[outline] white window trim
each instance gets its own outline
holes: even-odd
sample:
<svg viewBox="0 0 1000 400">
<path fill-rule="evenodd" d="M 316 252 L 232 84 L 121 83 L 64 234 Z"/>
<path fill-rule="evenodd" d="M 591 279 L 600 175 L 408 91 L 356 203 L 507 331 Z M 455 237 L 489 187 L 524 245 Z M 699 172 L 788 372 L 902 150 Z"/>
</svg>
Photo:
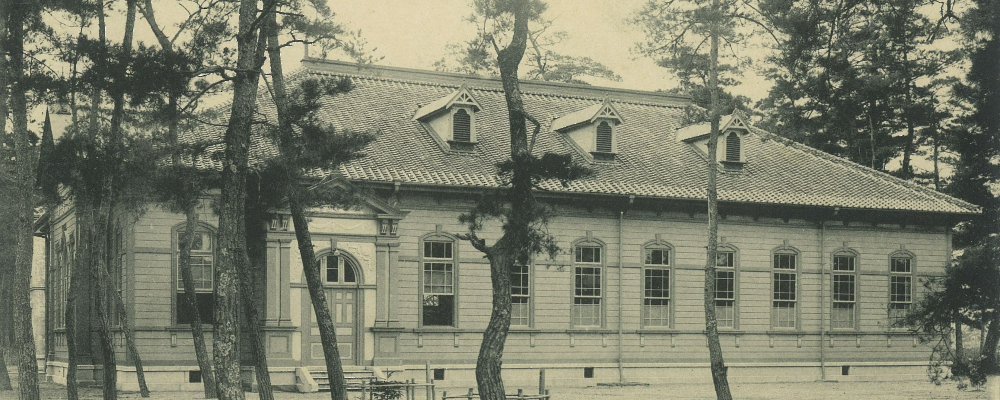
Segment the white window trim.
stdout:
<svg viewBox="0 0 1000 400">
<path fill-rule="evenodd" d="M 576 328 L 590 329 L 603 328 L 607 322 L 605 295 L 607 291 L 607 286 L 606 284 L 607 276 L 605 267 L 607 258 L 607 246 L 603 243 L 593 239 L 588 240 L 582 240 L 574 243 L 572 247 L 571 259 L 573 267 L 571 271 L 570 312 L 570 323 L 571 327 Z M 577 267 L 596 268 L 599 272 L 600 296 L 577 296 L 576 292 L 577 288 L 576 283 Z M 580 325 L 576 323 L 575 318 L 576 298 L 590 298 L 599 300 L 599 325 Z M 600 249 L 601 258 L 599 262 L 595 263 L 585 262 L 577 262 L 575 257 L 577 248 L 596 248 Z"/>
<path fill-rule="evenodd" d="M 852 249 L 844 248 L 833 251 L 831 254 L 830 263 L 831 283 L 830 300 L 831 314 L 830 329 L 841 331 L 856 331 L 860 329 L 860 303 L 859 299 L 860 287 L 860 256 L 858 252 Z M 834 296 L 835 280 L 836 276 L 854 276 L 853 301 L 844 301 L 836 300 Z M 832 312 L 834 305 L 848 303 L 853 305 L 852 327 L 833 327 Z M 839 257 L 851 257 L 853 260 L 853 269 L 849 271 L 839 270 L 835 269 L 835 260 Z"/>
<path fill-rule="evenodd" d="M 770 273 L 771 288 L 770 299 L 770 325 L 771 329 L 780 330 L 799 330 L 801 327 L 801 307 L 800 303 L 801 295 L 801 281 L 800 276 L 801 262 L 801 258 L 799 250 L 791 246 L 783 245 L 771 250 L 770 262 L 771 264 Z M 794 278 L 794 282 L 795 286 L 793 296 L 794 300 L 779 300 L 774 298 L 776 287 L 775 274 L 779 273 L 782 274 L 792 274 Z M 787 302 L 792 303 L 794 310 L 794 327 L 778 327 L 775 320 L 775 302 Z M 792 255 L 794 264 L 794 269 L 776 268 L 775 259 L 779 255 Z"/>
<path fill-rule="evenodd" d="M 718 272 L 720 268 L 725 271 L 733 271 L 733 299 L 723 298 L 717 296 L 718 292 L 717 287 L 715 293 L 715 301 L 733 301 L 733 326 L 717 326 L 721 330 L 738 330 L 740 326 L 739 277 L 739 250 L 730 245 L 720 245 L 717 250 L 717 254 L 722 253 L 733 253 L 733 267 L 722 267 L 716 266 L 716 285 L 718 282 Z"/>
<path fill-rule="evenodd" d="M 675 279 L 673 269 L 675 253 L 673 246 L 666 242 L 662 241 L 654 241 L 646 244 L 642 247 L 642 258 L 643 266 L 641 275 L 640 290 L 640 326 L 644 329 L 671 329 L 674 325 L 675 310 L 674 291 L 674 283 Z M 646 271 L 653 269 L 666 271 L 668 280 L 667 293 L 667 297 L 657 297 L 654 299 L 664 299 L 668 301 L 667 308 L 668 316 L 666 325 L 648 325 L 644 313 L 645 303 L 647 298 L 645 293 L 646 289 L 645 285 Z M 667 264 L 646 264 L 646 255 L 649 250 L 664 250 L 668 251 Z"/>
<path fill-rule="evenodd" d="M 437 232 L 422 236 L 418 242 L 419 267 L 418 282 L 418 326 L 421 328 L 436 329 L 454 329 L 459 328 L 459 241 L 454 237 L 448 234 Z M 424 279 L 425 263 L 433 263 L 435 262 L 451 263 L 453 307 L 452 312 L 452 325 L 425 325 L 423 305 L 425 294 L 426 296 Z M 430 258 L 424 256 L 424 243 L 431 242 L 451 243 L 452 247 L 452 258 Z M 444 294 L 442 293 L 430 293 L 433 294 Z"/>
</svg>

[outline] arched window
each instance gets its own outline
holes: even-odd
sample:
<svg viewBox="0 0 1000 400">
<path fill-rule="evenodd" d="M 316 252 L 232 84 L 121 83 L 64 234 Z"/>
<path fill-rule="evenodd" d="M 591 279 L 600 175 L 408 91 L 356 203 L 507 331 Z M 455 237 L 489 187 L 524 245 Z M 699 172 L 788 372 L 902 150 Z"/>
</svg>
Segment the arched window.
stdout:
<svg viewBox="0 0 1000 400">
<path fill-rule="evenodd" d="M 604 246 L 597 242 L 581 242 L 574 245 L 574 287 L 572 311 L 572 323 L 573 327 L 586 326 L 602 326 L 603 276 Z"/>
<path fill-rule="evenodd" d="M 195 232 L 195 237 L 190 251 L 189 262 L 195 291 L 196 305 L 202 324 L 214 324 L 214 278 L 215 242 L 214 233 L 205 226 L 199 226 Z M 180 244 L 184 237 L 185 227 L 181 226 L 175 229 L 175 253 L 176 267 L 175 302 L 176 306 L 175 323 L 179 325 L 190 324 L 193 319 L 193 309 L 186 296 L 180 266 Z"/>
<path fill-rule="evenodd" d="M 656 241 L 644 246 L 642 326 L 647 327 L 670 327 L 671 285 L 672 248 L 668 243 Z"/>
<path fill-rule="evenodd" d="M 783 246 L 773 250 L 773 278 L 772 327 L 777 328 L 797 328 L 797 302 L 798 252 L 791 247 Z"/>
<path fill-rule="evenodd" d="M 737 133 L 731 131 L 726 137 L 726 147 L 725 160 L 731 162 L 741 162 L 741 147 L 741 140 Z"/>
<path fill-rule="evenodd" d="M 913 256 L 911 252 L 899 251 L 890 255 L 889 272 L 890 272 L 888 313 L 889 319 L 889 326 L 892 328 L 905 328 L 905 318 L 911 308 L 912 300 L 912 294 Z"/>
<path fill-rule="evenodd" d="M 831 295 L 832 307 L 830 320 L 832 329 L 855 329 L 857 317 L 857 298 L 856 293 L 857 289 L 856 280 L 858 254 L 852 250 L 842 249 L 833 253 L 832 262 L 832 282 Z"/>
<path fill-rule="evenodd" d="M 453 114 L 453 141 L 460 142 L 471 142 L 471 117 L 465 109 L 460 108 Z"/>
<path fill-rule="evenodd" d="M 353 258 L 344 254 L 340 251 L 334 253 L 330 253 L 320 257 L 322 280 L 327 285 L 337 284 L 356 284 L 360 283 L 357 265 Z"/>
<path fill-rule="evenodd" d="M 613 153 L 613 129 L 607 121 L 603 121 L 596 127 L 596 144 L 595 151 L 601 153 Z"/>
<path fill-rule="evenodd" d="M 421 325 L 426 326 L 456 326 L 455 316 L 457 303 L 456 276 L 456 266 L 457 262 L 456 245 L 454 238 L 441 234 L 425 237 L 421 242 Z"/>
<path fill-rule="evenodd" d="M 728 246 L 720 246 L 716 255 L 716 284 L 715 295 L 717 322 L 719 328 L 737 328 L 737 299 L 736 295 L 737 279 L 736 277 L 737 265 L 736 249 Z"/>
</svg>

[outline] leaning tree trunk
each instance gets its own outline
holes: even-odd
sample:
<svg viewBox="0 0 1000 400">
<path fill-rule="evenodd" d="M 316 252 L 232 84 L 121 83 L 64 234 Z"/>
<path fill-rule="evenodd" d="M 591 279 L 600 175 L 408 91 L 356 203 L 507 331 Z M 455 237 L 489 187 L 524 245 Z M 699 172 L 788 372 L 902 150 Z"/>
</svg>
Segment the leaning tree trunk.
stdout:
<svg viewBox="0 0 1000 400">
<path fill-rule="evenodd" d="M 12 138 L 14 142 L 17 213 L 13 224 L 16 241 L 12 304 L 15 329 L 15 346 L 19 349 L 18 376 L 20 400 L 35 400 L 39 399 L 38 384 L 38 372 L 33 334 L 30 298 L 30 279 L 33 251 L 34 189 L 37 153 L 31 143 L 27 122 L 27 105 L 26 92 L 28 88 L 24 75 L 24 26 L 27 21 L 28 3 L 9 2 L 8 42 L 6 46 L 9 51 L 9 67 L 7 72 L 14 78 L 10 100 L 13 123 L 13 133 Z"/>
<path fill-rule="evenodd" d="M 331 391 L 331 400 L 347 400 L 346 384 L 338 348 L 335 329 L 321 280 L 319 264 L 316 260 L 308 224 L 303 207 L 293 193 L 288 200 L 301 259 L 311 301 L 316 317 L 321 339 Z"/>
<path fill-rule="evenodd" d="M 140 391 L 140 395 L 145 398 L 150 396 L 150 392 L 146 383 L 143 366 L 140 355 L 137 349 L 134 337 L 130 326 L 126 308 L 114 280 L 110 275 L 108 270 L 100 270 L 102 277 L 110 286 L 111 299 L 112 303 L 111 306 L 116 308 L 121 326 L 121 332 L 125 339 L 127 349 L 132 359 L 136 371 L 138 384 Z M 107 265 L 111 266 L 110 259 Z M 112 239 L 117 241 L 117 238 Z M 109 254 L 110 257 L 114 256 Z"/>
<path fill-rule="evenodd" d="M 708 215 L 708 242 L 706 256 L 704 287 L 704 303 L 706 330 L 710 361 L 710 367 L 717 399 L 722 400 L 732 400 L 726 369 L 719 338 L 715 299 L 716 273 L 718 242 L 718 235 L 717 154 L 720 124 L 719 85 L 718 79 L 719 23 L 712 20 L 710 30 L 710 62 L 711 118 L 711 129 L 708 141 L 708 174 L 707 193 Z M 713 11 L 718 12 L 720 7 L 719 0 L 712 0 Z"/>
<path fill-rule="evenodd" d="M 180 242 L 179 264 L 185 295 L 185 299 L 192 314 L 190 323 L 197 361 L 202 375 L 202 380 L 206 399 L 216 398 L 216 381 L 205 343 L 202 321 L 198 304 L 195 286 L 190 264 L 190 253 L 194 242 L 199 219 L 196 209 L 192 206 L 186 210 L 186 227 Z"/>
</svg>

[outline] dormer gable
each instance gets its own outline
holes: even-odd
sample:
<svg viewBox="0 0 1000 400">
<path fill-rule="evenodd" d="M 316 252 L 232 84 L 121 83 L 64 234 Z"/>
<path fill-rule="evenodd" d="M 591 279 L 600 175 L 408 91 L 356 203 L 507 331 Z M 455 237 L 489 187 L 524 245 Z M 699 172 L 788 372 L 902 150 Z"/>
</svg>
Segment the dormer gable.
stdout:
<svg viewBox="0 0 1000 400">
<path fill-rule="evenodd" d="M 413 119 L 427 124 L 432 132 L 442 141 L 447 143 L 452 150 L 472 151 L 477 141 L 476 122 L 476 114 L 482 108 L 469 89 L 463 84 L 459 89 L 426 105 L 419 108 L 415 113 Z"/>
<path fill-rule="evenodd" d="M 582 150 L 589 153 L 596 159 L 613 160 L 618 150 L 617 141 L 618 126 L 624 122 L 618 111 L 610 101 L 605 101 L 568 114 L 557 118 L 552 122 L 551 130 L 565 134 Z"/>
<path fill-rule="evenodd" d="M 737 111 L 727 116 L 723 116 L 720 122 L 720 136 L 718 137 L 717 160 L 728 169 L 741 169 L 747 161 L 745 143 L 749 134 L 749 127 L 743 115 Z M 706 122 L 679 128 L 676 133 L 676 141 L 688 143 L 694 146 L 703 154 L 707 154 L 709 136 L 711 132 L 710 122 Z"/>
</svg>

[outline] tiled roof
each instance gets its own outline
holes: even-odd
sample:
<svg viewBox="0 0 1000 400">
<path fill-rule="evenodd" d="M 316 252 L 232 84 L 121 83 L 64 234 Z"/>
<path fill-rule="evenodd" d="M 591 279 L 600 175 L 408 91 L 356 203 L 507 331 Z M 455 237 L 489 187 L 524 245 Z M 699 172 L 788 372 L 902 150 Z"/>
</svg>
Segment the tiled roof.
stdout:
<svg viewBox="0 0 1000 400">
<path fill-rule="evenodd" d="M 354 64 L 304 59 L 304 69 L 289 79 L 311 76 L 347 76 L 354 82 L 353 91 L 322 99 L 325 121 L 337 128 L 378 132 L 377 139 L 364 150 L 367 156 L 340 166 L 340 173 L 350 180 L 469 187 L 495 187 L 498 183 L 494 166 L 507 157 L 509 150 L 507 111 L 504 96 L 498 79 L 386 67 L 359 68 Z M 705 200 L 707 176 L 704 156 L 692 145 L 676 140 L 687 99 L 667 94 L 552 83 L 523 81 L 521 86 L 526 111 L 543 124 L 534 151 L 539 154 L 547 152 L 570 153 L 596 170 L 594 176 L 571 182 L 565 188 L 558 182 L 543 182 L 542 189 L 559 192 L 634 195 L 638 197 Z M 753 128 L 743 143 L 746 163 L 741 171 L 720 171 L 718 178 L 719 201 L 725 202 L 832 207 L 849 209 L 894 210 L 959 214 L 978 213 L 978 207 L 937 192 Z M 463 84 L 469 89 L 483 109 L 477 113 L 478 142 L 472 152 L 451 151 L 434 139 L 424 124 L 412 118 L 418 108 L 454 92 Z M 551 131 L 552 120 L 593 106 L 605 100 L 612 102 L 625 122 L 616 129 L 618 150 L 614 161 L 596 161 L 579 150 L 565 134 Z M 273 117 L 273 105 L 262 99 L 260 114 Z M 270 153 L 258 138 L 253 149 L 257 154 Z"/>
</svg>

